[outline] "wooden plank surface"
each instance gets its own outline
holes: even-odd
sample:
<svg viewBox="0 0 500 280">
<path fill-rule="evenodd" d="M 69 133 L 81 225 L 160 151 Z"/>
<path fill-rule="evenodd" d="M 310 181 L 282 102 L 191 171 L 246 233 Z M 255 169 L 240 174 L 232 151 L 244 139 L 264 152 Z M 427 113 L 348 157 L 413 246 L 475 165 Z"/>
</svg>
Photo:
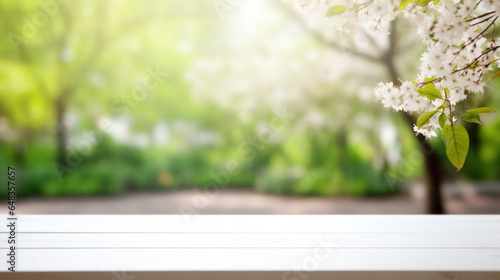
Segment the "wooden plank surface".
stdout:
<svg viewBox="0 0 500 280">
<path fill-rule="evenodd" d="M 18 217 L 17 247 L 18 271 L 257 271 L 294 271 L 298 270 L 341 271 L 500 271 L 500 215 L 425 216 L 421 215 L 204 215 L 197 216 L 167 215 L 24 215 Z M 3 251 L 8 247 L 6 226 L 0 229 L 0 247 Z M 6 222 L 7 216 L 2 216 Z"/>
<path fill-rule="evenodd" d="M 237 232 L 280 232 L 287 233 L 298 232 L 325 233 L 339 232 L 384 233 L 500 233 L 500 215 L 465 215 L 441 216 L 419 215 L 190 215 L 50 215 L 24 215 L 19 217 L 19 232 L 75 233 L 94 232 L 176 232 L 180 233 L 195 232 L 222 232 L 226 233 Z M 7 232 L 3 228 L 1 232 Z"/>
<path fill-rule="evenodd" d="M 35 249 L 40 248 L 51 249 L 66 248 L 70 249 L 87 248 L 235 248 L 315 248 L 321 243 L 333 248 L 465 248 L 481 248 L 500 249 L 500 239 L 498 234 L 428 234 L 360 233 L 232 233 L 43 233 L 18 233 L 18 248 L 25 249 Z M 0 234 L 0 248 L 4 249 L 8 247 L 7 240 L 7 234 Z"/>
<path fill-rule="evenodd" d="M 356 249 L 348 248 L 334 249 L 333 253 L 328 255 L 325 250 L 317 257 L 313 248 L 304 249 L 284 248 L 256 248 L 252 249 L 244 248 L 222 249 L 184 249 L 31 249 L 19 250 L 19 271 L 111 271 L 209 271 L 290 271 L 294 270 L 331 271 L 458 271 L 466 270 L 479 271 L 499 270 L 499 263 L 500 249 Z"/>
</svg>

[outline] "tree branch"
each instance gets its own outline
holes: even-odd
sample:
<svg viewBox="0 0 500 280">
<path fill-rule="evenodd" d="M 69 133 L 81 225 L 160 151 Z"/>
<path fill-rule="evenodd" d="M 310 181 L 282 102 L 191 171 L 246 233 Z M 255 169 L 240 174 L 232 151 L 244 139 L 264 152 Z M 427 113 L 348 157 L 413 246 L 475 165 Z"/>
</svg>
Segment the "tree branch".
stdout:
<svg viewBox="0 0 500 280">
<path fill-rule="evenodd" d="M 352 48 L 346 48 L 341 46 L 334 42 L 327 39 L 318 31 L 313 29 L 305 23 L 303 19 L 295 12 L 283 4 L 279 4 L 284 12 L 293 19 L 300 25 L 302 29 L 311 34 L 316 40 L 333 49 L 342 52 L 364 59 L 368 61 L 379 63 L 382 62 L 381 57 L 373 56 L 369 54 L 357 51 Z"/>
</svg>

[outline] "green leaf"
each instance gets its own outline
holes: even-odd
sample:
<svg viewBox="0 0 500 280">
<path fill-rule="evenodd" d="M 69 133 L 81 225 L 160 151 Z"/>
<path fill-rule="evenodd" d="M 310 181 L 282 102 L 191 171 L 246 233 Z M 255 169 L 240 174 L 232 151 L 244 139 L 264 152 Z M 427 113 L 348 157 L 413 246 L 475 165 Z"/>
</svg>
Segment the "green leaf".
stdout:
<svg viewBox="0 0 500 280">
<path fill-rule="evenodd" d="M 468 122 L 473 122 L 477 123 L 482 124 L 481 119 L 480 121 L 479 113 L 473 112 L 467 112 L 460 118 Z"/>
<path fill-rule="evenodd" d="M 438 111 L 428 111 L 430 112 L 426 112 L 420 115 L 417 120 L 417 127 L 420 128 L 424 125 L 428 123 L 429 123 L 430 118 Z"/>
<path fill-rule="evenodd" d="M 409 4 L 413 2 L 412 0 L 401 0 L 400 6 L 399 7 L 399 11 L 401 11 L 405 9 Z"/>
<path fill-rule="evenodd" d="M 433 83 L 429 83 L 424 87 L 416 90 L 420 95 L 427 98 L 431 100 L 435 100 L 437 98 L 442 98 L 442 96 L 441 92 L 437 89 Z"/>
<path fill-rule="evenodd" d="M 343 13 L 348 8 L 342 5 L 335 5 L 331 7 L 330 7 L 326 15 L 326 17 L 328 17 L 338 15 Z"/>
<path fill-rule="evenodd" d="M 485 114 L 497 112 L 492 109 L 488 107 L 479 107 L 474 109 L 466 110 L 466 112 L 468 112 L 480 114 Z"/>
<path fill-rule="evenodd" d="M 441 128 L 443 128 L 446 122 L 447 118 L 446 114 L 442 113 L 439 117 L 439 124 Z"/>
<path fill-rule="evenodd" d="M 466 130 L 463 126 L 459 125 L 455 125 L 451 126 L 449 125 L 445 125 L 441 133 L 441 137 L 445 143 L 446 151 L 447 156 L 451 163 L 459 170 L 463 167 L 468 152 L 469 146 L 469 138 L 468 134 Z"/>
<path fill-rule="evenodd" d="M 418 0 L 401 0 L 400 6 L 399 7 L 399 11 L 402 11 L 403 10 L 410 4 L 417 1 Z"/>
</svg>

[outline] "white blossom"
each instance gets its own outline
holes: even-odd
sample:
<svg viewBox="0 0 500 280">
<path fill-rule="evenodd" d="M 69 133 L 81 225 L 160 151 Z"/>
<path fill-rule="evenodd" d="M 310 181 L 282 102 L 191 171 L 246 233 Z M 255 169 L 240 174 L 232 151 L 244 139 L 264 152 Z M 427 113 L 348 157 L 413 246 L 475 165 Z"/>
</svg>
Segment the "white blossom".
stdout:
<svg viewBox="0 0 500 280">
<path fill-rule="evenodd" d="M 375 37 L 381 34 L 387 34 L 389 23 L 399 16 L 409 19 L 417 24 L 417 33 L 427 48 L 421 57 L 420 72 L 413 81 L 404 81 L 401 86 L 396 86 L 391 83 L 379 83 L 374 90 L 375 97 L 386 107 L 398 111 L 402 110 L 408 112 L 441 111 L 445 113 L 448 121 L 455 121 L 453 114 L 454 105 L 466 99 L 470 93 L 483 94 L 485 83 L 483 76 L 492 69 L 492 64 L 500 62 L 500 51 L 494 39 L 484 37 L 486 31 L 492 27 L 500 14 L 500 0 L 452 0 L 430 1 L 427 7 L 418 6 L 416 2 L 408 5 L 403 11 L 399 11 L 400 1 L 357 0 L 353 1 L 318 0 L 314 1 L 297 0 L 292 1 L 300 12 L 311 15 L 324 17 L 327 22 L 335 26 L 340 30 L 346 31 L 353 24 L 367 25 Z M 436 113 L 427 123 L 419 128 L 415 126 L 414 130 L 428 138 L 435 135 L 433 130 L 440 127 L 438 120 L 440 114 Z M 431 83 L 441 93 L 441 97 L 433 101 L 422 96 L 417 91 Z M 336 5 L 341 5 L 345 7 L 345 11 L 337 15 L 326 17 L 328 9 Z"/>
</svg>

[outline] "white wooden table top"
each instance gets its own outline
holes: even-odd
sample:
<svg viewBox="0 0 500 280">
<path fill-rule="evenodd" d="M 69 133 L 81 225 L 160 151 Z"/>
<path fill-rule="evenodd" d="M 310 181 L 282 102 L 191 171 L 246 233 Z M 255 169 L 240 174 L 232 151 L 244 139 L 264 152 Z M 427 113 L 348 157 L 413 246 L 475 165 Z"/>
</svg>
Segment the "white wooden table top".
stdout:
<svg viewBox="0 0 500 280">
<path fill-rule="evenodd" d="M 446 216 L 412 215 L 200 215 L 194 216 L 172 215 L 21 215 L 17 221 L 17 271 L 250 271 L 483 271 L 500 271 L 500 215 L 460 215 Z M 7 226 L 2 226 L 0 232 L 0 244 L 5 261 L 8 235 Z M 4 261 L 2 272 L 7 270 L 7 265 Z"/>
</svg>

